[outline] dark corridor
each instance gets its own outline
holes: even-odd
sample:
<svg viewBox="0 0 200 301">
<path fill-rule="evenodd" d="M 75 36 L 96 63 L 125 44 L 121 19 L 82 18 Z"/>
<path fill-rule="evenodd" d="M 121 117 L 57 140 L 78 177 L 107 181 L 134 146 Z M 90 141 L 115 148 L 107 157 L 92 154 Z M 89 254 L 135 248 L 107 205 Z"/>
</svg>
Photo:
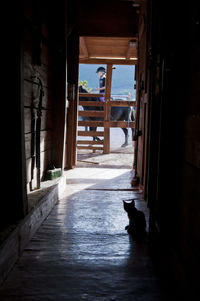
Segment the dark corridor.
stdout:
<svg viewBox="0 0 200 301">
<path fill-rule="evenodd" d="M 0 297 L 1 301 L 34 300 L 78 301 L 83 300 L 91 301 L 102 300 L 114 300 L 118 301 L 125 300 L 137 300 L 160 301 L 162 296 L 161 286 L 150 256 L 148 238 L 138 242 L 134 241 L 125 230 L 128 220 L 127 216 L 123 209 L 123 199 L 136 198 L 136 207 L 145 212 L 147 221 L 149 216 L 146 204 L 142 199 L 142 192 L 136 188 L 134 193 L 128 183 L 132 174 L 130 170 L 126 169 L 115 170 L 107 168 L 78 168 L 67 173 L 67 187 L 61 199 L 41 226 L 25 249 L 22 256 L 10 274 L 4 285 L 0 290 Z"/>
<path fill-rule="evenodd" d="M 8 2 L 4 12 L 5 18 L 3 29 L 2 45 L 2 85 L 6 95 L 2 100 L 1 150 L 2 156 L 2 196 L 0 206 L 0 268 L 1 300 L 74 300 L 81 300 L 127 300 L 157 300 L 167 298 L 166 293 L 171 290 L 170 300 L 198 300 L 199 295 L 200 245 L 200 104 L 199 100 L 200 92 L 200 13 L 198 3 L 189 1 L 185 3 L 153 0 L 122 0 L 98 1 L 66 0 L 54 1 L 25 0 Z M 103 176 L 104 183 L 94 174 L 87 184 L 85 180 L 89 174 L 83 167 L 77 169 L 77 132 L 79 37 L 94 41 L 95 37 L 110 39 L 114 37 L 120 52 L 119 38 L 124 39 L 123 55 L 119 58 L 111 56 L 106 62 L 110 67 L 118 62 L 123 65 L 130 59 L 130 47 L 134 38 L 136 97 L 136 115 L 134 125 L 134 163 L 130 174 L 124 174 L 123 181 L 118 182 L 117 175 L 112 180 Z M 148 241 L 140 245 L 130 241 L 124 229 L 125 215 L 121 206 L 121 199 L 141 196 L 136 205 L 149 214 L 149 232 Z M 33 207 L 30 201 L 30 194 L 41 193 L 35 179 L 45 185 L 45 174 L 53 165 L 60 170 L 61 176 Z M 103 57 L 92 57 L 87 48 L 82 53 L 84 62 L 90 61 L 101 66 Z M 76 170 L 85 171 L 82 177 L 76 177 Z M 88 298 L 86 282 L 90 285 L 90 295 Z M 40 102 L 41 81 L 44 95 Z M 107 163 L 107 176 L 111 164 Z M 108 185 L 103 191 L 102 185 Z M 105 48 L 108 54 L 110 47 Z"/>
</svg>

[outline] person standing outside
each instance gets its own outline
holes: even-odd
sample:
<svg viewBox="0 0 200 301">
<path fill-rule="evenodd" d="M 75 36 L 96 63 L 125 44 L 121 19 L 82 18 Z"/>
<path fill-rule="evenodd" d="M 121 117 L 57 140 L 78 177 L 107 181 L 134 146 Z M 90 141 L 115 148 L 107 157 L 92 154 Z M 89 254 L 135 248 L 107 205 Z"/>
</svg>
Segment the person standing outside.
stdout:
<svg viewBox="0 0 200 301">
<path fill-rule="evenodd" d="M 105 93 L 106 81 L 106 69 L 103 67 L 98 67 L 96 71 L 97 74 L 99 78 L 99 88 L 94 89 L 97 91 L 99 91 L 99 93 Z M 100 97 L 99 99 L 102 103 L 103 101 L 104 103 L 105 99 L 104 97 Z"/>
</svg>

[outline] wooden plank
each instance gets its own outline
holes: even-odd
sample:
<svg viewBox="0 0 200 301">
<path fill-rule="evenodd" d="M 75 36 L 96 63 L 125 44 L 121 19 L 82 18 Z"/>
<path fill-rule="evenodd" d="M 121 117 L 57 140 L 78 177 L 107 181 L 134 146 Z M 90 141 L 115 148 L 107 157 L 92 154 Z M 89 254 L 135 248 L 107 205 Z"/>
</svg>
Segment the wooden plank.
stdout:
<svg viewBox="0 0 200 301">
<path fill-rule="evenodd" d="M 112 46 L 116 47 L 116 44 L 120 46 L 127 46 L 127 43 L 131 40 L 136 39 L 136 37 L 131 35 L 132 36 L 120 37 L 113 37 L 95 36 L 86 36 L 85 38 L 87 42 L 87 45 L 91 45 L 95 44 L 97 46 L 102 45 L 102 44 L 108 47 L 109 46 L 112 44 Z"/>
<path fill-rule="evenodd" d="M 126 59 L 128 60 L 132 57 L 136 57 L 137 55 L 137 50 L 136 46 L 137 40 L 135 39 L 133 39 L 129 41 L 126 53 Z"/>
<path fill-rule="evenodd" d="M 56 63 L 53 69 L 54 78 L 53 83 L 53 91 L 54 95 L 53 100 L 53 115 L 52 117 L 53 121 L 52 144 L 53 148 L 52 149 L 52 155 L 51 162 L 58 168 L 64 169 L 65 159 L 65 153 L 66 129 L 67 115 L 66 100 L 67 96 L 66 85 L 67 78 L 66 69 L 67 51 L 66 46 L 66 40 L 67 38 L 65 34 L 61 29 L 65 21 L 64 18 L 64 12 L 59 23 L 55 24 L 55 27 L 60 34 L 59 38 L 62 39 L 63 47 L 63 52 L 58 55 L 54 51 L 53 54 L 54 54 L 53 58 L 56 62 Z M 76 67 L 74 65 L 74 73 Z"/>
<path fill-rule="evenodd" d="M 79 93 L 79 97 L 104 97 L 104 93 Z"/>
<path fill-rule="evenodd" d="M 103 150 L 103 147 L 99 147 L 87 146 L 77 146 L 77 149 L 83 149 L 96 150 Z"/>
<path fill-rule="evenodd" d="M 137 63 L 137 58 L 131 59 L 132 60 L 120 59 L 113 59 L 97 58 L 92 58 L 84 59 L 80 58 L 79 61 L 80 64 L 104 64 L 121 65 L 136 65 Z"/>
<path fill-rule="evenodd" d="M 92 141 L 94 140 L 79 140 L 78 139 L 77 144 L 87 144 L 94 145 L 92 144 L 96 145 L 99 145 L 104 144 L 104 140 Z"/>
<path fill-rule="evenodd" d="M 41 123 L 41 130 L 44 130 L 52 128 L 52 112 L 49 110 L 42 110 Z M 31 123 L 32 117 L 31 108 L 24 108 L 24 126 L 25 134 L 30 133 L 31 131 Z"/>
<path fill-rule="evenodd" d="M 129 46 L 131 45 L 128 45 L 126 53 L 126 58 L 127 60 L 130 59 L 130 58 L 132 54 L 132 47 Z"/>
<path fill-rule="evenodd" d="M 111 100 L 110 102 L 110 106 L 134 106 L 136 105 L 136 101 L 129 101 L 115 100 Z M 84 106 L 100 106 L 104 107 L 105 105 L 106 104 L 102 102 L 88 101 L 79 101 L 79 105 Z"/>
<path fill-rule="evenodd" d="M 78 136 L 85 136 L 96 137 L 100 136 L 100 137 L 104 136 L 104 131 L 78 131 Z"/>
<path fill-rule="evenodd" d="M 45 149 L 47 150 L 42 151 L 40 156 L 41 158 L 41 180 L 44 180 L 45 172 L 48 168 L 52 161 L 52 145 L 50 149 Z"/>
<path fill-rule="evenodd" d="M 79 111 L 79 116 L 86 117 L 104 117 L 104 111 L 93 111 L 87 110 L 85 111 Z"/>
<path fill-rule="evenodd" d="M 104 127 L 104 121 L 78 121 L 78 126 L 82 126 L 97 127 Z"/>
<path fill-rule="evenodd" d="M 24 80 L 31 81 L 32 81 L 31 77 L 36 75 L 40 77 L 43 83 L 43 86 L 46 87 L 52 87 L 52 75 L 51 68 L 47 65 L 35 66 L 33 69 L 32 60 L 32 56 L 28 53 L 25 52 L 24 55 Z M 35 84 L 38 84 L 38 80 L 34 80 Z"/>
<path fill-rule="evenodd" d="M 88 58 L 89 54 L 88 53 L 88 49 L 86 43 L 86 41 L 84 37 L 80 37 L 80 41 L 79 39 L 80 45 L 80 55 L 84 57 L 84 58 Z"/>
<path fill-rule="evenodd" d="M 127 46 L 127 43 L 131 40 L 136 39 L 136 36 L 134 36 L 130 35 L 132 36 L 120 37 L 113 37 L 95 36 L 86 36 L 85 38 L 87 42 L 87 45 L 90 45 L 95 44 L 97 46 L 102 45 L 102 44 L 108 47 L 109 46 L 112 44 L 112 46 L 116 47 L 116 45 L 123 46 Z"/>
<path fill-rule="evenodd" d="M 134 128 L 135 126 L 135 122 L 119 121 L 105 121 L 104 123 L 104 127 L 105 129 L 111 127 L 129 128 L 127 127 L 131 128 Z"/>
<path fill-rule="evenodd" d="M 84 106 L 97 106 L 104 107 L 105 105 L 105 103 L 98 101 L 99 102 L 93 101 L 79 101 L 79 105 Z"/>
<path fill-rule="evenodd" d="M 34 107 L 37 107 L 39 102 L 39 92 L 40 90 L 39 85 L 32 81 L 28 81 L 24 80 L 24 106 L 29 107 L 31 107 L 33 103 Z M 52 106 L 52 92 L 50 88 L 48 88 L 44 87 L 44 94 L 42 102 L 42 107 L 48 109 L 50 109 Z"/>
<path fill-rule="evenodd" d="M 105 99 L 105 114 L 104 123 L 106 120 L 106 122 L 110 120 L 110 105 L 111 93 L 112 75 L 112 64 L 107 64 L 107 69 L 106 67 L 107 72 L 106 77 L 106 82 Z M 107 127 L 106 129 L 104 125 L 104 128 L 104 149 L 104 153 L 110 153 L 110 129 Z"/>
<path fill-rule="evenodd" d="M 85 40 L 87 44 L 87 47 L 89 51 L 89 57 L 96 57 L 118 58 L 123 57 L 125 58 L 128 46 L 130 41 L 133 41 L 133 38 L 118 38 L 92 37 L 85 37 Z M 136 56 L 136 48 L 132 46 L 130 51 L 131 53 L 130 59 L 131 56 L 134 57 Z M 80 57 L 84 57 L 82 56 L 80 55 Z"/>
<path fill-rule="evenodd" d="M 41 164 L 41 176 L 40 178 L 41 180 L 44 179 L 45 171 L 46 171 L 48 167 L 51 162 L 52 146 L 48 146 L 51 148 L 47 149 L 45 147 L 45 150 L 40 152 Z M 36 168 L 34 165 L 33 175 L 34 175 L 32 180 L 31 172 L 32 173 L 31 169 L 32 167 L 31 168 L 32 161 L 31 163 L 31 158 L 27 158 L 29 159 L 26 159 L 26 178 L 27 184 L 31 182 L 32 188 L 33 189 L 35 189 L 37 184 L 36 179 Z M 30 187 L 29 188 L 30 190 Z"/>
<path fill-rule="evenodd" d="M 48 131 L 41 131 L 41 139 L 40 148 L 41 152 L 42 152 L 48 149 L 51 149 L 52 145 L 52 131 L 50 130 L 46 130 Z M 32 134 L 30 133 L 26 134 L 25 135 L 25 141 L 26 159 L 32 158 L 31 157 L 31 142 Z"/>
<path fill-rule="evenodd" d="M 136 101 L 125 101 L 119 100 L 119 101 L 117 100 L 113 101 L 112 99 L 110 102 L 110 106 L 120 106 L 125 107 L 134 106 L 136 105 Z"/>
<path fill-rule="evenodd" d="M 69 106 L 67 110 L 67 131 L 66 146 L 65 150 L 66 150 L 65 156 L 66 160 L 65 168 L 70 169 L 68 168 L 73 168 L 76 164 L 76 154 L 77 150 L 76 146 L 77 134 L 78 100 L 78 69 L 79 57 L 78 59 L 79 53 L 79 37 L 77 31 L 73 30 L 70 35 L 70 39 L 68 39 L 67 44 L 67 76 L 68 94 Z"/>
</svg>

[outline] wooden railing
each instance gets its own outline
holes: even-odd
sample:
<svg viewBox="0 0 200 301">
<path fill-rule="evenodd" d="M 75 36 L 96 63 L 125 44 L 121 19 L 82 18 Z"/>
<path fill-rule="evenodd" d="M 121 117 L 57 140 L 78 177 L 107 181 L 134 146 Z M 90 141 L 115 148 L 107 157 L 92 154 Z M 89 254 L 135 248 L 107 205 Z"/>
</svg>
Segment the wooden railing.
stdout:
<svg viewBox="0 0 200 301">
<path fill-rule="evenodd" d="M 79 111 L 79 116 L 86 117 L 94 117 L 101 118 L 103 121 L 86 120 L 82 121 L 78 121 L 78 126 L 97 127 L 102 127 L 104 131 L 78 131 L 78 136 L 93 137 L 103 137 L 102 141 L 97 141 L 85 140 L 83 143 L 83 140 L 77 140 L 77 145 L 78 149 L 90 149 L 94 151 L 97 150 L 101 150 L 105 153 L 110 153 L 110 127 L 119 127 L 121 128 L 134 127 L 134 122 L 122 121 L 111 121 L 110 116 L 111 106 L 125 106 L 127 107 L 132 106 L 136 106 L 134 101 L 111 100 L 111 92 L 112 72 L 113 62 L 109 61 L 110 62 L 104 61 L 106 65 L 106 87 L 105 94 L 87 93 L 79 93 L 79 97 L 104 97 L 105 102 L 95 101 L 79 101 L 79 105 L 84 107 L 85 106 L 91 106 L 95 107 L 99 106 L 103 109 L 100 111 L 95 110 Z"/>
<path fill-rule="evenodd" d="M 111 99 L 107 102 L 93 101 L 79 101 L 79 106 L 96 107 L 102 107 L 102 111 L 94 110 L 78 110 L 78 116 L 83 117 L 94 117 L 103 119 L 100 121 L 88 120 L 84 120 L 78 121 L 78 126 L 91 127 L 97 127 L 97 131 L 92 131 L 78 130 L 78 137 L 85 137 L 86 140 L 77 139 L 77 149 L 87 149 L 95 151 L 96 150 L 101 150 L 105 153 L 108 148 L 107 143 L 110 144 L 110 139 L 105 139 L 105 129 L 108 129 L 112 127 L 128 128 L 132 128 L 135 126 L 135 122 L 131 121 L 111 121 L 110 118 L 106 120 L 105 111 L 106 106 L 109 113 L 109 117 L 110 117 L 110 111 L 111 107 L 115 106 L 124 107 L 128 107 L 135 106 L 135 101 L 112 100 Z M 80 92 L 79 97 L 103 97 L 103 94 L 81 93 Z M 101 140 L 96 141 L 88 140 L 88 137 L 99 137 Z M 102 127 L 104 129 L 98 132 L 98 127 Z"/>
</svg>

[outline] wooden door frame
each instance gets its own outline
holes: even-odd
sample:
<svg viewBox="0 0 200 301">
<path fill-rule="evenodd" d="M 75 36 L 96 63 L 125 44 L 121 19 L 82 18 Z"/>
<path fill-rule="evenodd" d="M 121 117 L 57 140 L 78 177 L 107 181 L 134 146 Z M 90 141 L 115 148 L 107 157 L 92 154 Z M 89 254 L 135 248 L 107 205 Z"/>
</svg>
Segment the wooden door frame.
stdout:
<svg viewBox="0 0 200 301">
<path fill-rule="evenodd" d="M 105 89 L 105 110 L 106 118 L 105 122 L 108 125 L 110 110 L 111 83 L 112 79 L 112 68 L 113 64 L 118 65 L 136 65 L 138 60 L 116 59 L 79 59 L 79 37 L 77 32 L 75 30 L 70 34 L 76 36 L 75 41 L 76 39 L 73 49 L 69 48 L 69 43 L 68 46 L 68 54 L 71 53 L 73 60 L 74 66 L 68 69 L 67 92 L 68 96 L 67 123 L 66 135 L 65 160 L 65 169 L 70 169 L 75 167 L 77 158 L 77 146 L 76 148 L 77 140 L 78 116 L 78 70 L 79 64 L 107 64 L 107 69 L 106 86 L 110 88 Z M 104 153 L 110 153 L 110 132 L 109 125 L 105 127 L 104 139 L 107 141 L 106 146 L 104 149 Z M 67 61 L 67 66 L 69 63 L 69 58 Z M 72 80 L 69 80 L 70 76 L 72 76 Z"/>
<path fill-rule="evenodd" d="M 75 167 L 77 158 L 76 157 L 76 145 L 77 135 L 78 113 L 78 78 L 79 56 L 79 38 L 78 34 L 76 30 L 73 30 L 68 38 L 67 47 L 67 81 L 66 85 L 67 95 L 67 121 L 66 134 L 65 157 L 65 166 L 64 164 L 65 169 L 71 169 Z"/>
<path fill-rule="evenodd" d="M 94 151 L 98 149 L 99 150 L 103 150 L 103 153 L 107 154 L 110 153 L 110 127 L 125 127 L 129 126 L 130 127 L 135 128 L 135 122 L 131 121 L 132 122 L 124 121 L 110 121 L 110 111 L 112 106 L 135 106 L 136 102 L 134 101 L 111 101 L 111 93 L 112 75 L 113 65 L 114 59 L 105 60 L 99 59 L 94 60 L 94 59 L 88 60 L 82 59 L 81 58 L 79 64 L 84 64 L 86 63 L 91 64 L 95 64 L 99 61 L 104 65 L 106 64 L 106 85 L 105 94 L 87 93 L 79 93 L 79 97 L 87 97 L 85 96 L 94 97 L 101 97 L 101 96 L 105 97 L 105 102 L 101 103 L 102 102 L 91 102 L 93 101 L 87 102 L 81 101 L 79 104 L 83 106 L 87 104 L 87 106 L 94 106 L 96 105 L 104 107 L 104 112 L 101 112 L 102 117 L 104 117 L 104 121 L 79 121 L 77 126 L 100 126 L 104 127 L 104 131 L 99 133 L 101 134 L 101 137 L 103 132 L 104 140 L 100 143 L 94 142 L 95 146 L 91 145 L 91 141 L 86 141 L 90 146 L 82 146 L 83 141 L 77 141 L 80 146 L 78 146 L 78 149 L 89 149 Z M 93 116 L 98 117 L 99 115 L 97 111 L 83 111 L 85 112 L 80 111 L 80 116 Z M 79 131 L 80 136 L 90 136 L 90 133 L 83 131 Z M 91 132 L 92 137 L 96 137 L 97 135 L 95 133 Z M 96 144 L 103 144 L 103 148 L 99 146 L 96 146 Z M 124 65 L 124 60 L 119 60 L 122 61 L 120 65 Z M 129 65 L 136 65 L 132 61 Z"/>
</svg>

